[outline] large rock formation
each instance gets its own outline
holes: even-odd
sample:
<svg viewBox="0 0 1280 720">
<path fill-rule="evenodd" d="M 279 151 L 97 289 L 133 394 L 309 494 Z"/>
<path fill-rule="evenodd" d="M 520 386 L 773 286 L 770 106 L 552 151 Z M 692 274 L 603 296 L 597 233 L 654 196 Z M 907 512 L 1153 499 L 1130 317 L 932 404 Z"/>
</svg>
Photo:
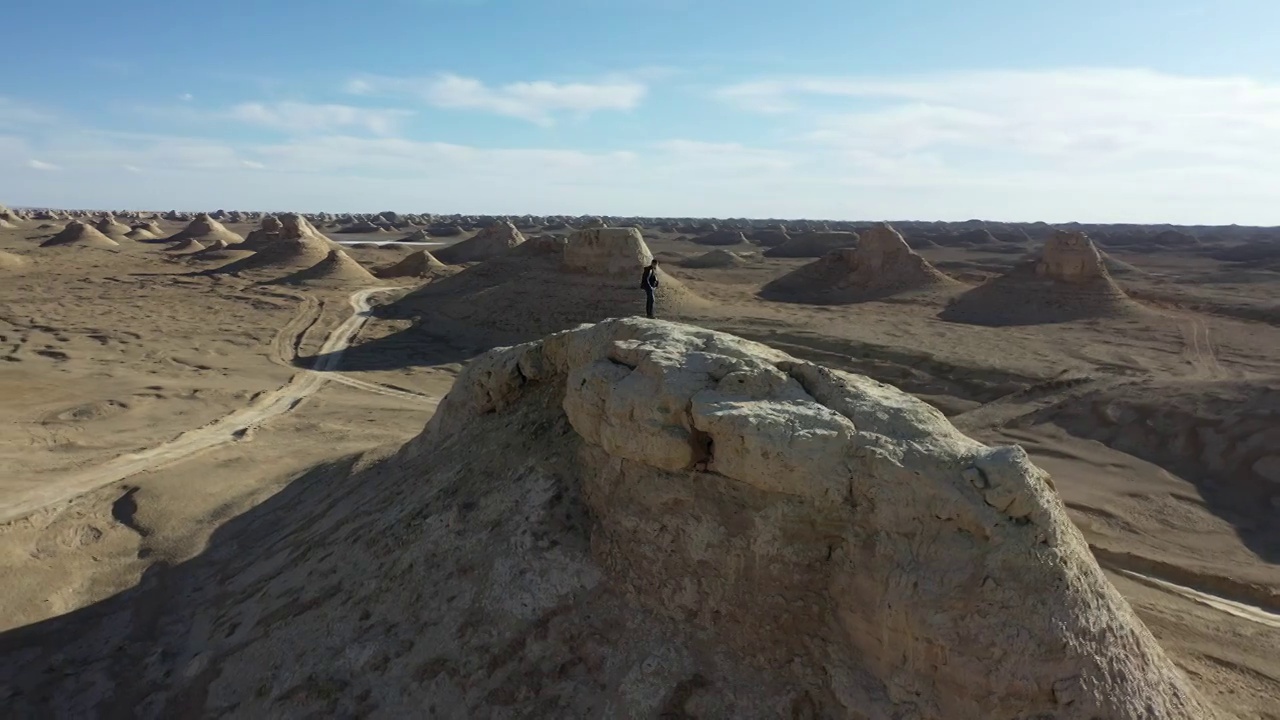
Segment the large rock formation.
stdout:
<svg viewBox="0 0 1280 720">
<path fill-rule="evenodd" d="M 1106 272 L 1102 255 L 1084 233 L 1055 230 L 1044 245 L 1040 259 L 1035 268 L 1036 276 L 1055 281 L 1079 284 L 1088 283 L 1105 276 Z"/>
<path fill-rule="evenodd" d="M 297 214 L 285 214 L 276 218 L 270 217 L 263 220 L 260 235 L 258 230 L 250 235 L 253 240 L 249 247 L 256 249 L 253 254 L 210 271 L 214 273 L 275 272 L 282 271 L 291 273 L 311 268 L 325 261 L 333 250 L 340 250 L 339 246 L 320 233 L 303 217 Z"/>
<path fill-rule="evenodd" d="M 347 286 L 355 284 L 363 284 L 376 282 L 375 277 L 365 268 L 339 248 L 331 248 L 323 260 L 312 266 L 273 281 L 282 284 L 321 285 L 330 285 Z"/>
<path fill-rule="evenodd" d="M 129 593 L 3 639 L 0 667 L 10 689 L 5 705 L 18 717 L 84 716 L 109 699 L 128 698 L 134 716 L 885 718 L 939 719 L 1002 718 L 1205 720 L 1214 716 L 1101 572 L 1046 476 L 1017 448 L 988 448 L 961 434 L 929 405 L 865 377 L 832 371 L 731 336 L 658 321 L 616 320 L 486 354 L 467 367 L 421 434 L 394 456 L 352 474 L 322 467 L 213 537 L 206 554 Z"/>
<path fill-rule="evenodd" d="M 207 214 L 202 213 L 195 218 L 180 232 L 170 237 L 165 241 L 177 243 L 190 239 L 206 245 L 216 239 L 220 239 L 229 245 L 235 245 L 243 242 L 244 238 L 226 228 Z"/>
<path fill-rule="evenodd" d="M 0 229 L 8 229 L 17 227 L 17 224 L 20 219 L 16 214 L 4 205 L 0 205 Z"/>
<path fill-rule="evenodd" d="M 132 229 L 130 226 L 119 222 L 113 215 L 107 214 L 94 223 L 94 227 L 104 235 L 114 240 L 117 240 L 128 237 Z"/>
<path fill-rule="evenodd" d="M 572 234 L 564 247 L 563 264 L 564 268 L 571 271 L 605 275 L 619 275 L 638 278 L 643 268 L 652 262 L 653 257 L 639 230 L 633 227 L 617 228 L 596 227 L 577 231 Z"/>
<path fill-rule="evenodd" d="M 854 302 L 884 297 L 907 291 L 960 285 L 930 265 L 922 256 L 913 251 L 897 231 L 886 223 L 879 223 L 861 234 L 857 247 L 832 250 L 824 257 L 771 282 L 762 289 L 762 296 L 771 299 L 795 302 L 824 303 Z"/>
<path fill-rule="evenodd" d="M 957 298 L 939 316 L 946 320 L 986 325 L 1008 325 L 1064 322 L 1089 318 L 1116 316 L 1140 311 L 1138 306 L 1129 299 L 1110 276 L 1105 259 L 1084 233 L 1054 230 L 1038 257 L 1026 259 L 1002 276 L 995 277 Z"/>
<path fill-rule="evenodd" d="M 90 225 L 78 220 L 73 220 L 68 222 L 62 231 L 41 243 L 40 247 L 48 247 L 70 245 L 105 248 L 118 247 L 119 243 L 109 238 Z"/>
<path fill-rule="evenodd" d="M 500 256 L 525 241 L 523 234 L 512 224 L 504 221 L 489 226 L 470 239 L 437 250 L 434 254 L 440 261 L 450 264 L 456 264 L 485 261 Z"/>
<path fill-rule="evenodd" d="M 412 277 L 429 277 L 446 270 L 448 266 L 438 260 L 428 251 L 424 249 L 410 254 L 401 260 L 376 272 L 376 277 L 383 278 Z"/>
</svg>

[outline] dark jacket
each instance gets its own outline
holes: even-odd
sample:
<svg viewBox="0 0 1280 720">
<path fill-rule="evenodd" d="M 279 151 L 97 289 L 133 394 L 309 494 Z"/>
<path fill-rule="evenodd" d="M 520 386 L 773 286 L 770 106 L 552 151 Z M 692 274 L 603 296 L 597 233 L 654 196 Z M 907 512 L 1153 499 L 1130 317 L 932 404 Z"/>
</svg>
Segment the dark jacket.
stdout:
<svg viewBox="0 0 1280 720">
<path fill-rule="evenodd" d="M 659 286 L 659 279 L 653 268 L 646 266 L 642 274 L 641 287 L 647 291 L 651 291 L 655 289 Z"/>
</svg>

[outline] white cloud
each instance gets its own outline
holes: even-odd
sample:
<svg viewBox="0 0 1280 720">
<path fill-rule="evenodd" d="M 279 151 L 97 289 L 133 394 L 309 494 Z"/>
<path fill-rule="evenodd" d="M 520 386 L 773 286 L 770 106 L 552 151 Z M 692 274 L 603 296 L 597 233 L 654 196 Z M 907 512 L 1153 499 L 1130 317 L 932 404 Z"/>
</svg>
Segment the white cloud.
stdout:
<svg viewBox="0 0 1280 720">
<path fill-rule="evenodd" d="M 1079 69 L 1074 70 L 966 72 L 907 78 L 798 78 L 747 82 L 720 89 L 718 97 L 741 107 L 768 113 L 803 111 L 813 120 L 803 136 L 818 143 L 885 156 L 924 152 L 990 152 L 1006 161 L 1113 167 L 1180 166 L 1190 162 L 1223 162 L 1272 167 L 1280 160 L 1280 85 L 1243 78 L 1204 78 L 1168 75 L 1145 70 Z"/>
<path fill-rule="evenodd" d="M 143 172 L 142 169 L 137 166 L 129 164 L 125 164 L 121 166 L 125 170 L 132 173 L 139 173 Z"/>
<path fill-rule="evenodd" d="M 191 93 L 183 93 L 178 96 L 178 99 L 184 102 L 189 102 L 194 99 L 194 95 Z"/>
<path fill-rule="evenodd" d="M 355 107 L 346 105 L 282 102 L 273 104 L 245 103 L 234 106 L 228 113 L 230 118 L 243 122 L 298 133 L 327 132 L 350 128 L 361 129 L 377 135 L 394 134 L 400 122 L 414 113 L 405 110 Z"/>
<path fill-rule="evenodd" d="M 46 171 L 56 171 L 61 169 L 60 166 L 50 163 L 35 159 L 30 159 L 26 162 L 28 167 L 35 170 Z"/>
<path fill-rule="evenodd" d="M 262 163 L 254 161 L 248 160 L 241 160 L 240 162 L 241 166 L 246 168 L 258 170 L 265 169 L 266 165 Z"/>
<path fill-rule="evenodd" d="M 518 82 L 492 87 L 479 80 L 447 73 L 430 78 L 402 78 L 372 77 L 353 79 L 344 87 L 350 93 L 366 95 L 404 95 L 414 97 L 435 107 L 481 111 L 525 120 L 541 124 L 551 124 L 558 113 L 585 114 L 608 110 L 630 110 L 638 106 L 647 92 L 647 85 L 634 80 L 618 79 L 595 82 L 558 83 L 549 81 Z"/>
</svg>

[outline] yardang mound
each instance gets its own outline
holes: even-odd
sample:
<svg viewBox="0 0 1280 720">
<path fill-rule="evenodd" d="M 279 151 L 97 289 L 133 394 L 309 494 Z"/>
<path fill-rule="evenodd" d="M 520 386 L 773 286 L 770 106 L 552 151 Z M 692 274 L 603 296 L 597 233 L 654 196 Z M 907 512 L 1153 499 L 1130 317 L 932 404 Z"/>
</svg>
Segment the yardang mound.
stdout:
<svg viewBox="0 0 1280 720">
<path fill-rule="evenodd" d="M 206 249 L 206 247 L 193 238 L 187 237 L 165 248 L 165 252 L 176 254 L 191 254 L 200 252 Z"/>
<path fill-rule="evenodd" d="M 1111 279 L 1102 256 L 1084 233 L 1055 230 L 1045 244 L 1040 258 L 1022 262 L 1004 275 L 996 277 L 956 298 L 939 316 L 945 320 L 982 325 L 1019 325 L 1064 322 L 1089 318 L 1116 316 L 1135 311 L 1137 307 Z"/>
<path fill-rule="evenodd" d="M 499 222 L 485 229 L 472 238 L 438 250 L 434 253 L 437 259 L 448 264 L 457 264 L 490 260 L 504 254 L 511 249 L 523 243 L 525 239 L 521 232 L 510 222 Z"/>
<path fill-rule="evenodd" d="M 586 323 L 644 313 L 644 294 L 640 286 L 641 271 L 653 256 L 636 228 L 593 228 L 575 232 L 563 243 L 555 239 L 524 243 L 495 258 L 424 286 L 394 304 L 392 312 L 419 317 L 424 329 L 466 337 L 480 327 L 488 331 L 487 339 L 518 343 Z M 660 284 L 657 293 L 657 312 L 664 317 L 687 317 L 700 311 L 707 304 L 678 280 L 659 269 Z"/>
<path fill-rule="evenodd" d="M 94 227 L 105 236 L 115 240 L 128 237 L 132 229 L 131 227 L 117 221 L 113 215 L 106 215 L 94 223 Z"/>
<path fill-rule="evenodd" d="M 380 278 L 413 277 L 428 277 L 445 270 L 449 267 L 441 262 L 425 249 L 410 254 L 395 264 L 377 271 L 375 275 Z"/>
<path fill-rule="evenodd" d="M 104 235 L 95 228 L 81 221 L 73 220 L 68 222 L 62 231 L 41 243 L 40 247 L 47 247 L 69 245 L 96 247 L 102 248 L 118 247 L 118 243 Z"/>
<path fill-rule="evenodd" d="M 299 271 L 275 281 L 283 284 L 348 285 L 377 282 L 375 277 L 365 268 L 339 248 L 332 248 L 326 257 L 312 267 Z"/>
<path fill-rule="evenodd" d="M 276 271 L 295 272 L 308 269 L 326 260 L 329 256 L 330 251 L 340 249 L 338 245 L 316 231 L 304 217 L 296 214 L 286 214 L 276 218 L 263 219 L 262 230 L 251 233 L 252 247 L 257 251 L 251 255 L 210 271 L 214 273 L 237 273 L 257 271 L 271 272 Z"/>
<path fill-rule="evenodd" d="M 227 229 L 207 214 L 202 213 L 190 222 L 183 230 L 166 239 L 171 242 L 178 242 L 190 239 L 197 240 L 202 244 L 207 244 L 219 238 L 229 245 L 241 244 L 245 238 Z"/>
<path fill-rule="evenodd" d="M 960 285 L 937 270 L 907 245 L 901 234 L 886 223 L 880 223 L 862 233 L 856 247 L 833 250 L 822 258 L 771 282 L 761 290 L 762 297 L 792 302 L 825 303 L 856 302 L 881 298 L 908 291 Z"/>
<path fill-rule="evenodd" d="M 199 560 L 165 570 L 164 581 L 22 632 L 5 658 L 10 713 L 44 718 L 122 696 L 156 709 L 154 716 L 620 717 L 969 719 L 1004 718 L 1204 720 L 1215 717 L 1102 573 L 1044 473 L 1018 448 L 989 448 L 967 438 L 925 403 L 864 377 L 832 371 L 735 337 L 663 322 L 610 321 L 485 355 L 466 368 L 423 432 L 396 455 L 353 474 L 323 467 L 225 530 Z M 121 624 L 144 606 L 147 621 Z"/>
</svg>

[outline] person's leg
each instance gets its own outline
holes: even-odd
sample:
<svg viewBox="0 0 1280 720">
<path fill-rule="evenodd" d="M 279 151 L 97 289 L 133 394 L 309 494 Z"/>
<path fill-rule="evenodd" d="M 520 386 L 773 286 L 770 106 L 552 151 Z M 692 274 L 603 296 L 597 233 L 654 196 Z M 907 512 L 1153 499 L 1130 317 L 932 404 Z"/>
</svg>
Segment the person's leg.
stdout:
<svg viewBox="0 0 1280 720">
<path fill-rule="evenodd" d="M 654 315 L 655 293 L 651 290 L 646 290 L 646 316 L 651 319 L 655 317 Z"/>
</svg>

